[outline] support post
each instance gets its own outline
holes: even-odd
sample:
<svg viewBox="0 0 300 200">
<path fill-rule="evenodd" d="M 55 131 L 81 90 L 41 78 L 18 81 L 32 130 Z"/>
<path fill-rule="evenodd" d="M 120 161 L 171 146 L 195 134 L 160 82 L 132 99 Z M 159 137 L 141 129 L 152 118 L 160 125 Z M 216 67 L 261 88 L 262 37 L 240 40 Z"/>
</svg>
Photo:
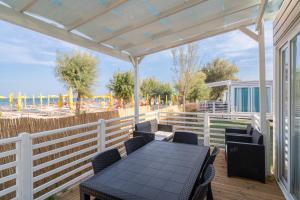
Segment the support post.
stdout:
<svg viewBox="0 0 300 200">
<path fill-rule="evenodd" d="M 213 103 L 212 107 L 213 105 L 212 110 L 214 114 L 215 112 L 215 102 L 213 102 Z"/>
<path fill-rule="evenodd" d="M 260 91 L 259 89 L 260 95 L 260 125 L 261 131 L 264 135 L 265 150 L 266 170 L 266 175 L 270 175 L 269 164 L 269 158 L 268 158 L 270 154 L 268 153 L 270 148 L 269 147 L 270 138 L 268 134 L 267 128 L 266 111 L 266 81 L 265 74 L 266 70 L 265 63 L 265 55 L 264 26 L 264 22 L 263 19 L 259 25 L 260 26 L 258 34 L 259 36 L 259 73 Z"/>
<path fill-rule="evenodd" d="M 16 172 L 18 176 L 17 181 L 17 186 L 18 188 L 17 193 L 17 197 L 18 199 L 27 200 L 32 200 L 33 198 L 33 182 L 32 178 L 33 178 L 32 150 L 32 141 L 29 133 L 22 133 L 18 136 L 21 138 L 21 141 L 17 143 L 17 158 L 16 158 L 18 162 Z"/>
<path fill-rule="evenodd" d="M 104 119 L 100 119 L 99 121 L 98 128 L 98 145 L 99 145 L 97 149 L 98 149 L 99 152 L 101 152 L 105 151 L 106 146 L 105 148 L 106 134 L 106 124 Z"/>
<path fill-rule="evenodd" d="M 227 103 L 227 112 L 230 113 L 231 113 L 231 87 L 229 83 L 227 86 L 228 90 Z"/>
<path fill-rule="evenodd" d="M 209 114 L 206 112 L 204 115 L 204 145 L 206 146 L 210 146 L 210 123 Z"/>
<path fill-rule="evenodd" d="M 135 57 L 129 56 L 131 62 L 134 68 L 134 109 L 135 119 L 135 123 L 139 123 L 139 65 L 142 60 L 142 57 Z"/>
</svg>

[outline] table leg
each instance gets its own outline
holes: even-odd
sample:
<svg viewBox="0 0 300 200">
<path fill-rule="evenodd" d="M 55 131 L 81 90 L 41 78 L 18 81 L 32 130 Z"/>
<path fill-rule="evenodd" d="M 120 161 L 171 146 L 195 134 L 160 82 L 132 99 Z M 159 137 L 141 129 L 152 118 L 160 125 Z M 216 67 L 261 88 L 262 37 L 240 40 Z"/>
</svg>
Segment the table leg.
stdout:
<svg viewBox="0 0 300 200">
<path fill-rule="evenodd" d="M 80 192 L 80 200 L 90 200 L 90 195 L 86 194 L 81 191 Z"/>
</svg>

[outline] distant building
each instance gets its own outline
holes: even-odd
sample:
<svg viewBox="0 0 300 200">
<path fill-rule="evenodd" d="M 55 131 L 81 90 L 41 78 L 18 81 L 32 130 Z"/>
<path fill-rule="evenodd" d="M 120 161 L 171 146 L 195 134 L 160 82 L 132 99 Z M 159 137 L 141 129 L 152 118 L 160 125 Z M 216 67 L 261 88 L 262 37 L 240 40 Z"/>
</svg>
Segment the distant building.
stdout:
<svg viewBox="0 0 300 200">
<path fill-rule="evenodd" d="M 229 105 L 228 110 L 230 112 L 258 112 L 260 111 L 259 104 L 259 81 L 233 81 L 227 80 L 229 81 L 225 81 L 215 82 L 207 84 L 209 88 L 210 87 L 213 88 L 214 87 L 227 86 L 228 90 L 224 91 L 223 101 L 227 103 Z M 266 81 L 266 111 L 269 113 L 273 112 L 272 111 L 272 81 Z"/>
</svg>

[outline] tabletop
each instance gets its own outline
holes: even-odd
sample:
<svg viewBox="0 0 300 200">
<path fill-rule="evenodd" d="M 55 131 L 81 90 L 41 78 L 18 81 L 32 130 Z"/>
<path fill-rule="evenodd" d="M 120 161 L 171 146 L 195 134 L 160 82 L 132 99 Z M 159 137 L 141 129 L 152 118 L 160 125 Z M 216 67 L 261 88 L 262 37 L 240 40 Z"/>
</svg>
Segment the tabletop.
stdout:
<svg viewBox="0 0 300 200">
<path fill-rule="evenodd" d="M 206 159 L 209 154 L 209 148 L 204 146 L 191 145 L 187 144 L 165 142 L 161 141 L 154 141 L 144 146 L 132 153 L 128 156 L 112 165 L 84 182 L 80 184 L 81 195 L 81 199 L 89 199 L 89 195 L 95 196 L 101 199 L 128 199 L 132 200 L 155 199 L 183 200 L 188 199 L 190 195 L 197 178 Z"/>
</svg>

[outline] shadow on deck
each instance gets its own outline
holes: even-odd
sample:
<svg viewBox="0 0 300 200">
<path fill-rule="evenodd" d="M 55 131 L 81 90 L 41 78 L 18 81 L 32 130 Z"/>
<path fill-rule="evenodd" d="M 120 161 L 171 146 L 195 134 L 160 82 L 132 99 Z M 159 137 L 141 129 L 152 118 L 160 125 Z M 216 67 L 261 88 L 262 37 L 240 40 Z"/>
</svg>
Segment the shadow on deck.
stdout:
<svg viewBox="0 0 300 200">
<path fill-rule="evenodd" d="M 217 200 L 283 200 L 285 199 L 277 183 L 273 177 L 267 179 L 266 184 L 265 184 L 247 179 L 237 178 L 232 178 L 234 177 L 228 178 L 227 173 L 226 167 L 227 168 L 225 160 L 224 151 L 221 151 L 216 160 L 214 165 L 216 169 L 216 175 L 212 184 L 214 199 Z M 58 195 L 55 199 L 58 200 L 80 200 L 79 191 L 79 187 L 77 186 L 65 192 Z"/>
</svg>

